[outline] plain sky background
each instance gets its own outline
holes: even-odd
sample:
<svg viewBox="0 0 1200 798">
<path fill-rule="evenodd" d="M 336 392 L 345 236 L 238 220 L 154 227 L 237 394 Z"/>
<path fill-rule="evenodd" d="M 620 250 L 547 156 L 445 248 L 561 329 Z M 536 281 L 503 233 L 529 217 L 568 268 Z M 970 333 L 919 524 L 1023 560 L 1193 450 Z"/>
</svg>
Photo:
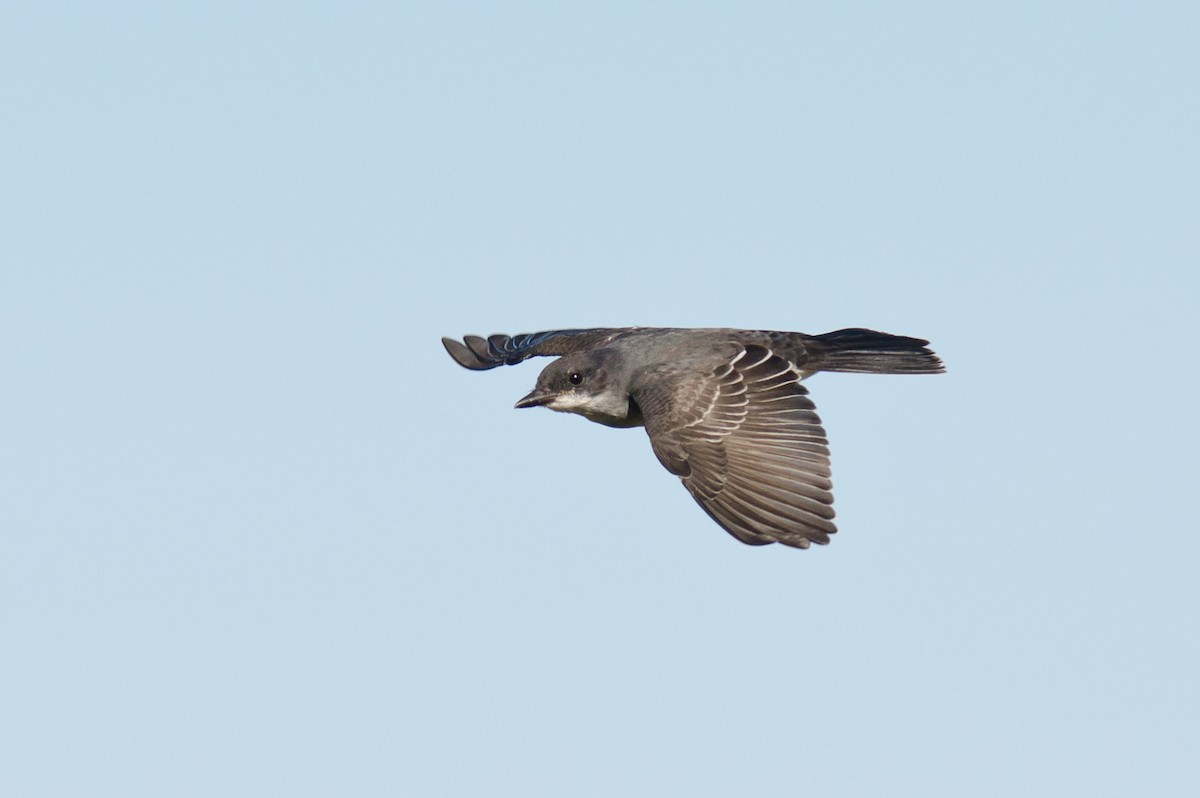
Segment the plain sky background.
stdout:
<svg viewBox="0 0 1200 798">
<path fill-rule="evenodd" d="M 0 794 L 8 796 L 1104 796 L 1200 794 L 1200 500 L 1195 365 L 1200 271 L 1200 14 L 1195 3 L 183 3 L 14 3 L 0 10 Z M 950 369 L 943 377 L 817 376 L 807 382 L 831 437 L 840 531 L 828 548 L 745 547 L 719 530 L 654 458 L 642 430 L 612 430 L 553 412 L 512 410 L 546 360 L 479 374 L 455 366 L 439 336 L 633 324 L 825 331 L 855 325 L 929 338 Z"/>
</svg>

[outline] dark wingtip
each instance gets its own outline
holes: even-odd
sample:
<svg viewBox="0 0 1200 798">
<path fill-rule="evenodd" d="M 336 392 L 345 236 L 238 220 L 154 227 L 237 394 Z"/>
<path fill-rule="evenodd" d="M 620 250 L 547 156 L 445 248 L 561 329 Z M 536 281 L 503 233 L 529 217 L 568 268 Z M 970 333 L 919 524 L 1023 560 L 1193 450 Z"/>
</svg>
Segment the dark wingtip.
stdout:
<svg viewBox="0 0 1200 798">
<path fill-rule="evenodd" d="M 486 363 L 464 344 L 454 339 L 447 337 L 442 337 L 441 341 L 446 350 L 455 361 L 462 367 L 473 370 L 479 370 L 491 368 L 493 364 Z"/>
</svg>

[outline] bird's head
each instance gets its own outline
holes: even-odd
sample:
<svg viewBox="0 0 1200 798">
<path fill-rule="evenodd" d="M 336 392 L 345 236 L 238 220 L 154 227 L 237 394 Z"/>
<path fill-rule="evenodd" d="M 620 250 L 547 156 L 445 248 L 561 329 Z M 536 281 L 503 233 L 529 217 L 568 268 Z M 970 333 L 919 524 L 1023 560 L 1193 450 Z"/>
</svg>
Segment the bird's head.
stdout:
<svg viewBox="0 0 1200 798">
<path fill-rule="evenodd" d="M 627 385 L 622 384 L 619 372 L 619 354 L 611 350 L 594 350 L 564 356 L 549 364 L 540 374 L 534 389 L 516 403 L 515 408 L 543 406 L 556 411 L 580 414 L 594 421 L 612 426 L 629 426 L 640 423 L 640 414 L 636 420 L 632 416 Z"/>
</svg>

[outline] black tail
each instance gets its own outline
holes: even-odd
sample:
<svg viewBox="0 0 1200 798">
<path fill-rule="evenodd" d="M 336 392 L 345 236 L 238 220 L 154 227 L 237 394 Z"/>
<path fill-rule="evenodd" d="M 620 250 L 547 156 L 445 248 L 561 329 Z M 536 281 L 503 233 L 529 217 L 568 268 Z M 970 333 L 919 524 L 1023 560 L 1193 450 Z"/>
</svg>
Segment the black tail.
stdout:
<svg viewBox="0 0 1200 798">
<path fill-rule="evenodd" d="M 893 335 L 860 328 L 850 328 L 806 338 L 804 343 L 811 356 L 805 367 L 824 371 L 894 374 L 927 374 L 944 372 L 944 367 L 937 355 L 927 348 L 928 340 Z"/>
</svg>

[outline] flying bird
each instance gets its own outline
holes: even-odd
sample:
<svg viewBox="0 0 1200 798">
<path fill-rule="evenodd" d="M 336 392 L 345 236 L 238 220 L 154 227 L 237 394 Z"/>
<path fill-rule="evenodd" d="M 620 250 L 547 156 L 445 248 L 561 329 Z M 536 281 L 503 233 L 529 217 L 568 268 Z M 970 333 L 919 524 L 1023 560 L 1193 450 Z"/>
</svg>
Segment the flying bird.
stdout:
<svg viewBox="0 0 1200 798">
<path fill-rule="evenodd" d="M 631 327 L 556 330 L 516 335 L 466 336 L 460 341 L 443 337 L 443 346 L 458 364 L 474 371 L 515 364 L 534 356 L 560 356 L 542 371 L 533 390 L 516 403 L 515 408 L 543 406 L 613 427 L 645 426 L 655 455 L 666 469 L 677 476 L 702 508 L 730 535 L 749 545 L 779 543 L 798 548 L 827 543 L 836 531 L 827 435 L 801 380 L 818 371 L 894 374 L 935 374 L 945 370 L 925 340 L 856 328 L 815 335 L 774 331 Z"/>
</svg>

